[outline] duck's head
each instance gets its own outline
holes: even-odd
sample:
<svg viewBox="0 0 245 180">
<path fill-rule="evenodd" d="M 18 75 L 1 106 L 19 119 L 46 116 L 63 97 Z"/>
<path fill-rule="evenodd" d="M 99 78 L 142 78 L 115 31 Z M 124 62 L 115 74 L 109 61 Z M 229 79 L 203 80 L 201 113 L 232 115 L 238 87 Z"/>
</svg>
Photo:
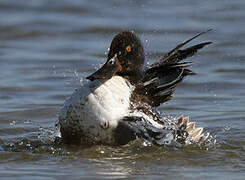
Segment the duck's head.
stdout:
<svg viewBox="0 0 245 180">
<path fill-rule="evenodd" d="M 112 41 L 108 55 L 107 61 L 106 62 L 101 68 L 91 75 L 86 78 L 92 81 L 96 79 L 110 79 L 113 75 L 126 76 L 128 77 L 137 75 L 141 73 L 144 63 L 144 50 L 142 44 L 140 40 L 133 32 L 127 31 L 123 31 L 116 35 Z"/>
</svg>

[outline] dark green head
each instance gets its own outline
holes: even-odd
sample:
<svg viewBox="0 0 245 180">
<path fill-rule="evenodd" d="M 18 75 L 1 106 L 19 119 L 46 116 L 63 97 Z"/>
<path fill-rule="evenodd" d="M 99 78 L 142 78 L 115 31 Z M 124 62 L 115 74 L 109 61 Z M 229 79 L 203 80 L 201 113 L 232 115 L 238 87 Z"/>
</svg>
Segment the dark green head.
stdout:
<svg viewBox="0 0 245 180">
<path fill-rule="evenodd" d="M 128 76 L 128 77 L 141 73 L 144 63 L 144 50 L 142 44 L 140 40 L 133 32 L 127 31 L 123 31 L 116 35 L 113 39 L 111 44 L 110 49 L 106 63 L 97 71 L 91 75 L 86 78 L 92 81 L 96 79 L 110 79 L 113 75 Z"/>
</svg>

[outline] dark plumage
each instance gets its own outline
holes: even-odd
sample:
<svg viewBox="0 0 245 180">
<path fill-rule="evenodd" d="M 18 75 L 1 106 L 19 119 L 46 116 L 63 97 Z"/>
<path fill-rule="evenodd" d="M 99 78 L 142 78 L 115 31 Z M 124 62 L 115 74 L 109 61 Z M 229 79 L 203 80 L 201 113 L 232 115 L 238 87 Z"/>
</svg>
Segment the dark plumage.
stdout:
<svg viewBox="0 0 245 180">
<path fill-rule="evenodd" d="M 162 103 L 170 99 L 173 92 L 178 84 L 182 81 L 185 76 L 195 74 L 190 70 L 185 68 L 193 64 L 192 62 L 180 62 L 186 58 L 193 56 L 197 51 L 207 45 L 213 42 L 205 42 L 180 50 L 182 47 L 192 40 L 205 33 L 209 31 L 200 33 L 192 38 L 178 45 L 173 49 L 167 53 L 162 57 L 161 57 L 159 61 L 151 65 L 145 69 L 143 76 L 136 85 L 134 93 L 136 97 L 141 96 L 145 96 L 140 98 L 151 106 L 158 106 Z"/>
</svg>

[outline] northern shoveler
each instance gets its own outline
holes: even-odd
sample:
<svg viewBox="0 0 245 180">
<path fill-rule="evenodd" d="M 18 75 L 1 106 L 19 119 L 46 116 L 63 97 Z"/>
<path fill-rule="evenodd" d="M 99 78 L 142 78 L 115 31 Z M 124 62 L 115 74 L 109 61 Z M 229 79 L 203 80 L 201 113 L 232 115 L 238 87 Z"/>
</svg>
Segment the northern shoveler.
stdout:
<svg viewBox="0 0 245 180">
<path fill-rule="evenodd" d="M 213 42 L 204 42 L 181 50 L 182 47 L 192 40 L 210 30 L 197 35 L 178 45 L 173 49 L 161 57 L 159 61 L 144 68 L 145 55 L 143 47 L 141 42 L 134 32 L 128 31 L 123 31 L 116 35 L 112 41 L 106 62 L 101 68 L 91 75 L 87 77 L 88 81 L 74 92 L 69 99 L 67 99 L 59 114 L 59 122 L 61 134 L 64 142 L 71 143 L 100 144 L 117 145 L 121 145 L 138 138 L 142 138 L 156 145 L 179 146 L 195 142 L 199 142 L 207 138 L 206 134 L 202 133 L 203 128 L 195 128 L 195 122 L 189 122 L 189 117 L 182 116 L 175 118 L 166 117 L 160 114 L 155 108 L 170 99 L 175 88 L 183 79 L 185 76 L 194 74 L 190 69 L 185 69 L 193 63 L 191 62 L 180 62 L 186 58 L 192 56 L 200 49 Z"/>
</svg>

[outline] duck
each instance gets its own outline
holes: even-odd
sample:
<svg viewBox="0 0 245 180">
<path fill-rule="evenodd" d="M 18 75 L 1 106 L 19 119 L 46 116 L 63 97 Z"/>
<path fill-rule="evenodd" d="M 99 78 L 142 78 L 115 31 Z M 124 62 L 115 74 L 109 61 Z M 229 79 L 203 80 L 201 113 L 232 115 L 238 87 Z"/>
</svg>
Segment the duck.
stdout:
<svg viewBox="0 0 245 180">
<path fill-rule="evenodd" d="M 208 133 L 204 133 L 202 127 L 196 128 L 194 122 L 190 122 L 189 116 L 185 117 L 182 115 L 178 117 L 172 117 L 159 112 L 157 107 L 171 99 L 176 87 L 186 76 L 196 74 L 188 68 L 194 62 L 183 62 L 183 60 L 192 56 L 199 50 L 213 42 L 205 41 L 189 47 L 182 48 L 187 44 L 201 35 L 210 31 L 210 29 L 200 33 L 189 39 L 181 43 L 161 57 L 155 63 L 145 66 L 145 52 L 141 41 L 134 31 L 123 31 L 118 33 L 112 40 L 106 62 L 97 71 L 86 77 L 86 82 L 75 90 L 71 96 L 66 100 L 58 115 L 58 120 L 62 141 L 68 144 L 83 144 L 92 145 L 96 144 L 109 145 L 124 145 L 137 139 L 142 139 L 149 143 L 160 146 L 181 147 L 190 144 L 203 142 L 208 137 Z"/>
</svg>

